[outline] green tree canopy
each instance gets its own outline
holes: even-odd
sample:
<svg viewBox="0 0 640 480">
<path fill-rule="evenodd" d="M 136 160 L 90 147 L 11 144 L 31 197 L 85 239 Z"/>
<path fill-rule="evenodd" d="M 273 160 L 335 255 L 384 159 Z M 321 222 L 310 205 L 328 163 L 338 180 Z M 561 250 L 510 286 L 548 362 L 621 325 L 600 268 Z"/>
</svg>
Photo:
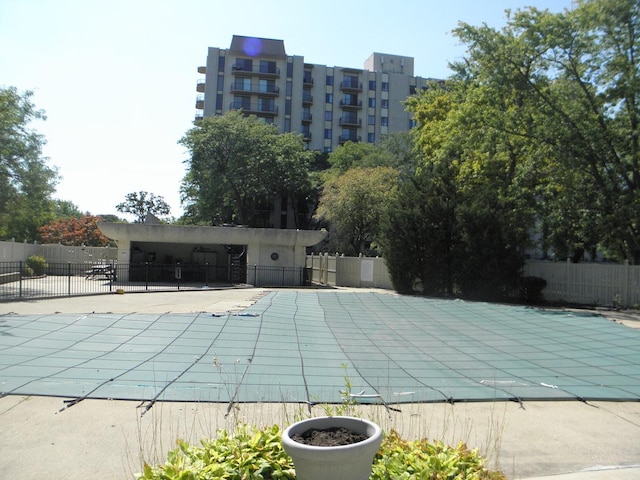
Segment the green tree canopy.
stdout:
<svg viewBox="0 0 640 480">
<path fill-rule="evenodd" d="M 187 160 L 188 170 L 183 180 L 181 189 L 187 217 L 191 223 L 216 224 L 222 222 L 244 224 L 255 227 L 269 226 L 268 213 L 276 200 L 286 198 L 291 201 L 310 191 L 308 166 L 314 155 L 305 149 L 301 136 L 292 134 L 278 134 L 277 127 L 265 123 L 254 116 L 246 116 L 238 111 L 232 111 L 222 116 L 208 117 L 197 123 L 179 142 L 188 149 L 191 157 Z"/>
<path fill-rule="evenodd" d="M 395 169 L 388 167 L 374 167 L 370 168 L 358 167 L 348 169 L 341 175 L 331 177 L 324 185 L 323 191 L 316 214 L 318 218 L 328 221 L 331 227 L 330 232 L 333 247 L 347 254 L 358 255 L 365 252 L 368 246 L 377 239 L 383 213 L 396 194 L 398 173 Z"/>
<path fill-rule="evenodd" d="M 134 215 L 136 224 L 144 222 L 148 214 L 160 217 L 170 215 L 170 207 L 165 201 L 163 197 L 144 191 L 128 193 L 125 197 L 125 201 L 120 203 L 116 207 L 117 211 Z"/>
<path fill-rule="evenodd" d="M 15 87 L 0 88 L 0 238 L 13 238 L 32 241 L 37 238 L 37 228 L 53 218 L 55 214 L 55 207 L 51 197 L 54 192 L 58 177 L 56 169 L 48 166 L 41 156 L 42 148 L 45 142 L 44 137 L 32 129 L 29 124 L 34 120 L 45 119 L 44 112 L 36 109 L 31 101 L 32 93 L 28 91 L 20 94 Z"/>
<path fill-rule="evenodd" d="M 468 56 L 455 66 L 456 77 L 474 91 L 474 97 L 467 97 L 478 121 L 468 132 L 488 138 L 499 136 L 514 146 L 517 164 L 527 168 L 529 179 L 536 175 L 537 212 L 545 233 L 545 245 L 553 248 L 558 256 L 569 255 L 579 258 L 584 250 L 593 251 L 598 245 L 615 258 L 640 262 L 640 64 L 640 4 L 635 0 L 578 0 L 573 10 L 555 14 L 530 8 L 511 15 L 505 28 L 499 32 L 486 26 L 477 27 L 461 24 L 455 33 L 468 47 Z"/>
</svg>

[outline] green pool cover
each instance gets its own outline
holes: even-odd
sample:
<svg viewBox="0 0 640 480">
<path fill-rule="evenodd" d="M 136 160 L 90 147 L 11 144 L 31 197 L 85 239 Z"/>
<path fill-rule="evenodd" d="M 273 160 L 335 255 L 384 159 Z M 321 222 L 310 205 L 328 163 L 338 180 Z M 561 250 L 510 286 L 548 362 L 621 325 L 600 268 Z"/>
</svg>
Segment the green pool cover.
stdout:
<svg viewBox="0 0 640 480">
<path fill-rule="evenodd" d="M 351 393 L 358 401 L 375 403 L 516 400 L 640 400 L 640 332 L 598 316 L 505 305 L 368 293 L 313 291 L 281 291 L 270 293 L 241 313 L 216 312 L 181 314 L 0 315 L 0 394 L 61 396 L 73 399 L 106 398 L 148 401 L 249 402 L 340 402 L 346 376 L 351 379 Z"/>
</svg>

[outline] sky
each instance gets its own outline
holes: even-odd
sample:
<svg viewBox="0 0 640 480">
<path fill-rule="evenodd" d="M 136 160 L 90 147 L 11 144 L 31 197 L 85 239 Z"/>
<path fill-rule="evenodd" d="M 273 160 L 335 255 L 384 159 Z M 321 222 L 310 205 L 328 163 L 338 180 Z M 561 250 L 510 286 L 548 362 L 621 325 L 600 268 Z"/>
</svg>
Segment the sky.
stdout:
<svg viewBox="0 0 640 480">
<path fill-rule="evenodd" d="M 302 55 L 307 63 L 360 68 L 373 51 L 414 57 L 415 76 L 446 79 L 451 73 L 447 65 L 464 57 L 465 49 L 450 32 L 461 22 L 500 28 L 506 24 L 505 9 L 515 10 L 529 6 L 558 12 L 571 7 L 571 0 L 401 0 L 391 1 L 369 0 L 304 0 L 0 0 L 0 87 L 16 87 L 20 92 L 33 91 L 32 103 L 46 112 L 47 120 L 34 122 L 30 125 L 47 139 L 43 152 L 49 166 L 56 167 L 61 178 L 54 197 L 73 202 L 81 211 L 95 215 L 112 214 L 132 220 L 114 208 L 131 192 L 146 191 L 162 197 L 171 207 L 171 216 L 178 217 L 183 213 L 179 192 L 189 153 L 177 142 L 194 125 L 197 80 L 204 76 L 197 73 L 197 66 L 206 65 L 207 47 L 229 48 L 233 34 L 284 40 L 287 55 Z"/>
</svg>

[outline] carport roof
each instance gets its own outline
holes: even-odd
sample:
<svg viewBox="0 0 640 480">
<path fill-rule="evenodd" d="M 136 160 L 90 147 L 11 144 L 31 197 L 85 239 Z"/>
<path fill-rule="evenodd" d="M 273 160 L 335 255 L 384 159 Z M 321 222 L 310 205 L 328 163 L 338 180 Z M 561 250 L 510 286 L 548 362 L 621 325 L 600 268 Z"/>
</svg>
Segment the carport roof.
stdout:
<svg viewBox="0 0 640 480">
<path fill-rule="evenodd" d="M 99 222 L 98 227 L 104 235 L 111 239 L 120 240 L 155 242 L 178 243 L 198 243 L 234 244 L 238 245 L 253 244 L 279 245 L 293 247 L 304 247 L 316 245 L 324 239 L 327 231 L 257 228 L 167 225 L 142 223 L 134 224 Z"/>
</svg>

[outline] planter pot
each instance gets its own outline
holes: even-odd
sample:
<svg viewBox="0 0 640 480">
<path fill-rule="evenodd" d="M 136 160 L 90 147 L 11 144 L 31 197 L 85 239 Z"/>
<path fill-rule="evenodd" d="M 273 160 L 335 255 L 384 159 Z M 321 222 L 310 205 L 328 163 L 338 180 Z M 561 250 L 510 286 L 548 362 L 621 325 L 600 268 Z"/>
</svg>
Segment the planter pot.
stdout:
<svg viewBox="0 0 640 480">
<path fill-rule="evenodd" d="M 360 418 L 341 416 L 332 417 L 318 417 L 305 420 L 292 424 L 283 432 L 282 437 L 283 448 L 292 458 L 298 480 L 368 480 L 370 476 L 373 460 L 380 447 L 382 440 L 382 430 L 377 424 Z M 295 441 L 292 437 L 296 435 L 301 435 L 308 430 L 313 429 L 323 430 L 332 428 L 345 428 L 360 435 L 367 436 L 366 440 L 348 445 L 334 446 L 312 446 Z"/>
</svg>

